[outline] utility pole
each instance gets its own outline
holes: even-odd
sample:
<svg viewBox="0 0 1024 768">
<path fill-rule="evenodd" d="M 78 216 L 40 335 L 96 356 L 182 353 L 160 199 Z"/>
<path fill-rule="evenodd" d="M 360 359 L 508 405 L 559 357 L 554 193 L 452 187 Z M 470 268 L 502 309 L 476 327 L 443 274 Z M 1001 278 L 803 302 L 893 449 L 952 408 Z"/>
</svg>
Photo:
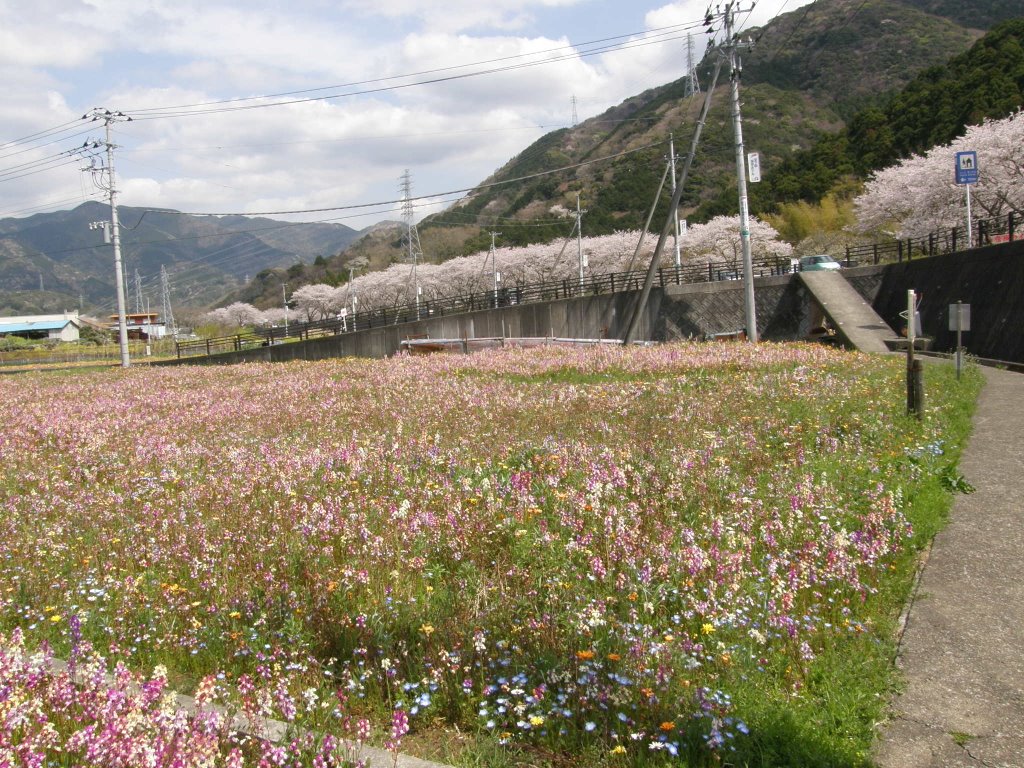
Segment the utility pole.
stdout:
<svg viewBox="0 0 1024 768">
<path fill-rule="evenodd" d="M 623 337 L 623 344 L 631 344 L 635 338 L 641 317 L 645 310 L 664 247 L 673 221 L 672 216 L 667 216 L 648 268 L 640 295 L 635 304 Z M 671 208 L 678 208 L 691 166 L 695 158 L 701 134 L 706 123 L 712 96 L 714 92 L 722 65 L 722 59 L 718 58 L 713 69 L 711 84 L 705 93 L 701 114 L 695 127 L 689 154 L 686 157 L 680 179 L 670 205 Z"/>
<path fill-rule="evenodd" d="M 501 278 L 500 274 L 497 270 L 496 259 L 496 250 L 495 243 L 496 237 L 503 233 L 491 231 L 490 234 L 491 238 L 490 255 L 492 263 L 493 287 L 494 303 L 494 307 L 498 308 L 498 284 Z"/>
<path fill-rule="evenodd" d="M 282 291 L 284 314 L 284 320 L 285 338 L 288 337 L 288 307 L 286 293 L 288 283 L 284 282 L 282 285 Z"/>
<path fill-rule="evenodd" d="M 130 367 L 125 304 L 125 290 L 122 266 L 117 202 L 116 179 L 114 164 L 114 145 L 112 141 L 112 125 L 115 121 L 132 119 L 121 113 L 97 108 L 92 111 L 92 121 L 102 120 L 105 125 L 105 143 L 107 159 L 105 185 L 101 182 L 100 186 L 107 191 L 111 210 L 110 235 L 113 245 L 115 268 L 115 281 L 117 297 L 119 339 L 121 366 L 125 368 Z M 100 169 L 101 178 L 104 169 Z M 83 115 L 83 120 L 90 115 Z"/>
<path fill-rule="evenodd" d="M 724 45 L 727 49 L 730 68 L 732 114 L 735 142 L 739 200 L 740 235 L 744 274 L 745 316 L 747 340 L 753 343 L 758 341 L 755 299 L 753 280 L 748 201 L 746 182 L 745 153 L 743 141 L 739 91 L 739 86 L 742 70 L 739 50 L 750 46 L 735 39 L 733 30 L 737 2 L 729 1 L 723 11 L 725 35 Z"/>
<path fill-rule="evenodd" d="M 679 241 L 679 229 L 678 206 L 674 206 L 672 212 L 674 227 L 674 265 L 678 271 L 681 264 L 681 257 Z M 677 184 L 676 177 L 676 158 L 674 146 L 674 137 L 670 133 L 670 156 L 669 160 L 671 169 L 671 189 L 674 199 Z"/>
<path fill-rule="evenodd" d="M 354 274 L 354 267 L 349 267 L 349 290 L 351 302 L 351 308 L 353 327 L 354 332 L 356 329 L 356 322 L 355 317 L 357 309 L 358 298 L 355 293 L 353 284 Z"/>
<path fill-rule="evenodd" d="M 582 291 L 584 280 L 584 268 L 588 266 L 587 259 L 583 253 L 582 248 L 582 215 L 588 211 L 580 208 L 580 196 L 577 192 L 577 206 L 575 215 L 576 221 L 578 259 L 579 271 L 579 284 Z"/>
</svg>

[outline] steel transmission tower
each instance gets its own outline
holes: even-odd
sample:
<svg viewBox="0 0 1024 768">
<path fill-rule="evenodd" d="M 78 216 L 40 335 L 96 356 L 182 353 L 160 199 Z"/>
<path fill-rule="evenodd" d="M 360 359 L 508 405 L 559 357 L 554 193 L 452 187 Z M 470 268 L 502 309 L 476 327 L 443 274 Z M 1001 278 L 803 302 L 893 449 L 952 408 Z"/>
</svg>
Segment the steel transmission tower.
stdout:
<svg viewBox="0 0 1024 768">
<path fill-rule="evenodd" d="M 135 301 L 136 313 L 142 313 L 144 309 L 142 282 L 138 269 L 134 269 L 134 279 Z"/>
<path fill-rule="evenodd" d="M 168 276 L 165 268 L 161 265 L 161 270 L 160 279 L 161 283 L 162 311 L 164 318 L 165 328 L 169 329 L 172 337 L 176 339 L 177 329 L 172 309 Z"/>
<path fill-rule="evenodd" d="M 408 261 L 411 265 L 409 284 L 412 290 L 417 310 L 417 319 L 419 315 L 419 309 L 421 289 L 418 280 L 417 267 L 423 257 L 417 228 L 415 222 L 414 205 L 412 197 L 412 185 L 410 172 L 407 168 L 403 174 L 401 188 L 403 203 L 402 207 L 403 215 L 406 225 L 403 247 L 407 254 Z"/>
<path fill-rule="evenodd" d="M 578 122 L 577 99 L 574 94 L 571 99 L 572 112 L 571 123 L 574 128 Z"/>
<path fill-rule="evenodd" d="M 696 69 L 697 65 L 694 55 L 694 47 L 692 34 L 687 33 L 687 74 L 685 90 L 685 96 L 689 97 L 700 93 L 701 91 Z"/>
</svg>

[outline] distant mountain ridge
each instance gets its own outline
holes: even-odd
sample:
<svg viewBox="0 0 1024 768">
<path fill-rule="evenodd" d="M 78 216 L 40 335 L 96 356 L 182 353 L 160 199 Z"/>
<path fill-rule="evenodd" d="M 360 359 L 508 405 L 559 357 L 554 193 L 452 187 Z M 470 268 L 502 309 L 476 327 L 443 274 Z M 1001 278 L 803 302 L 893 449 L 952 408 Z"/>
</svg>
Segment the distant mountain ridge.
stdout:
<svg viewBox="0 0 1024 768">
<path fill-rule="evenodd" d="M 135 306 L 134 271 L 139 272 L 144 296 L 151 306 L 159 306 L 161 298 L 159 278 L 162 266 L 168 272 L 173 303 L 204 308 L 245 283 L 262 270 L 292 268 L 295 264 L 337 254 L 359 236 L 359 232 L 342 224 L 324 223 L 294 224 L 270 219 L 239 216 L 207 217 L 119 205 L 122 252 L 129 308 Z M 91 222 L 109 220 L 109 206 L 98 202 L 86 202 L 71 210 L 0 220 L 0 313 L 51 311 L 75 308 L 111 310 L 114 294 L 113 247 L 104 243 L 102 231 L 88 228 Z"/>
</svg>

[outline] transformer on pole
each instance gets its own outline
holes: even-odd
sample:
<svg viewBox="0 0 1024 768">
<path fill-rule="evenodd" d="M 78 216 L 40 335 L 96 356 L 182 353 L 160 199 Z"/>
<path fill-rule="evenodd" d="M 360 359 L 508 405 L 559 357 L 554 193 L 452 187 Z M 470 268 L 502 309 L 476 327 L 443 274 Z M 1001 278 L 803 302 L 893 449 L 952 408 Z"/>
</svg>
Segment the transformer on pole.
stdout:
<svg viewBox="0 0 1024 768">
<path fill-rule="evenodd" d="M 92 122 L 103 120 L 105 127 L 105 141 L 94 143 L 92 147 L 105 146 L 107 163 L 105 168 L 94 166 L 90 169 L 98 186 L 108 193 L 111 215 L 109 233 L 114 252 L 115 278 L 118 318 L 118 330 L 121 366 L 126 368 L 130 366 L 127 330 L 126 308 L 126 294 L 120 246 L 120 228 L 118 216 L 117 201 L 116 178 L 114 166 L 114 152 L 115 146 L 112 141 L 112 124 L 116 121 L 132 119 L 120 112 L 97 108 L 92 111 Z M 90 114 L 85 114 L 82 119 L 88 118 Z"/>
</svg>

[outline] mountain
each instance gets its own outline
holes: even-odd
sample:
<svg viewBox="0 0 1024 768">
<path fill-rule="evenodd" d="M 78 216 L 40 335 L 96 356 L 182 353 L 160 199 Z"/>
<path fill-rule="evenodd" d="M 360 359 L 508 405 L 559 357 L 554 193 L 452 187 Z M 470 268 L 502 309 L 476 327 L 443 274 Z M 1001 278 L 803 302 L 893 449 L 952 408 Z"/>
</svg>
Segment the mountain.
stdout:
<svg viewBox="0 0 1024 768">
<path fill-rule="evenodd" d="M 120 206 L 122 256 L 129 309 L 135 309 L 135 272 L 139 273 L 144 300 L 157 307 L 161 300 L 160 271 L 166 269 L 174 305 L 205 307 L 248 282 L 250 277 L 263 270 L 288 267 L 338 253 L 359 236 L 357 231 L 340 224 L 294 224 L 268 219 L 241 217 L 206 217 Z M 109 220 L 109 206 L 96 202 L 86 202 L 72 210 L 0 220 L 0 314 L 56 311 L 80 307 L 103 313 L 114 306 L 114 278 L 112 246 L 104 243 L 102 230 L 90 229 L 90 223 Z"/>
<path fill-rule="evenodd" d="M 746 149 L 760 152 L 766 177 L 794 158 L 814 157 L 795 189 L 765 184 L 752 193 L 765 209 L 764 194 L 770 189 L 798 197 L 819 198 L 836 180 L 828 163 L 845 161 L 844 148 L 829 150 L 849 124 L 865 125 L 865 116 L 881 112 L 886 120 L 898 119 L 885 106 L 917 77 L 939 77 L 947 61 L 970 50 L 992 24 L 1020 14 L 1019 0 L 820 0 L 744 33 L 755 45 L 743 54 L 742 97 Z M 585 235 L 642 227 L 664 169 L 668 136 L 674 133 L 677 155 L 686 155 L 703 96 L 688 96 L 685 78 L 634 96 L 600 115 L 569 128 L 551 132 L 518 154 L 457 205 L 420 223 L 419 233 L 425 260 L 436 262 L 489 247 L 488 229 L 501 230 L 500 246 L 547 241 L 568 236 L 579 194 Z M 735 210 L 735 154 L 728 96 L 728 71 L 723 71 L 683 200 L 683 213 L 695 221 Z M 342 281 L 353 259 L 377 269 L 403 259 L 400 228 L 360 239 L 320 269 Z M 933 124 L 926 105 L 916 106 L 911 119 L 927 134 Z M 707 89 L 715 54 L 709 53 L 699 68 L 699 81 Z M 998 61 L 979 62 L 975 78 L 998 69 Z M 668 195 L 664 193 L 654 221 L 665 221 Z M 953 119 L 958 125 L 983 113 L 976 110 Z M 825 169 L 815 187 L 811 176 L 817 164 Z M 296 283 L 313 281 L 313 272 L 295 275 Z M 960 71 L 949 74 L 946 80 L 961 77 Z"/>
</svg>

